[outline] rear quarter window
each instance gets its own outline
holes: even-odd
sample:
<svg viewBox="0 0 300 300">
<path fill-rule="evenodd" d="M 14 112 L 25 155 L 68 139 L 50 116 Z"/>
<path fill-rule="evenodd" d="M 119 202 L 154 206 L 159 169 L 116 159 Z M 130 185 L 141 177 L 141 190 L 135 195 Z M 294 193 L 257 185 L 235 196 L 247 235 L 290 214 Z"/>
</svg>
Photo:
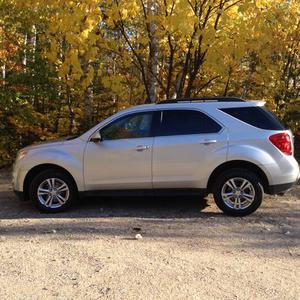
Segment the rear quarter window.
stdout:
<svg viewBox="0 0 300 300">
<path fill-rule="evenodd" d="M 222 111 L 237 119 L 238 119 L 246 123 L 261 129 L 272 130 L 285 130 L 285 129 L 284 125 L 280 122 L 276 116 L 265 108 L 263 107 L 238 107 L 234 108 L 229 108 L 219 109 Z"/>
</svg>

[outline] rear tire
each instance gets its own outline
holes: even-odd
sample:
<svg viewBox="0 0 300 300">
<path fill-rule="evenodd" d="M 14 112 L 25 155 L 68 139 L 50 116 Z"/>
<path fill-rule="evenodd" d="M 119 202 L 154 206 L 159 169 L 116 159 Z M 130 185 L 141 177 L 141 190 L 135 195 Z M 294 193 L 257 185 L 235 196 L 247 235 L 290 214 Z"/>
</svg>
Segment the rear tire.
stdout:
<svg viewBox="0 0 300 300">
<path fill-rule="evenodd" d="M 72 178 L 67 174 L 59 170 L 54 169 L 50 169 L 41 172 L 33 179 L 30 185 L 29 190 L 29 196 L 35 205 L 40 211 L 52 213 L 64 211 L 70 207 L 77 199 L 78 195 L 77 188 Z"/>
<path fill-rule="evenodd" d="M 252 213 L 258 209 L 262 202 L 264 193 L 262 185 L 259 178 L 256 174 L 251 171 L 244 169 L 237 169 L 231 169 L 222 173 L 222 174 L 218 176 L 215 182 L 213 189 L 213 194 L 216 205 L 226 214 L 233 216 L 244 216 L 248 215 Z"/>
</svg>

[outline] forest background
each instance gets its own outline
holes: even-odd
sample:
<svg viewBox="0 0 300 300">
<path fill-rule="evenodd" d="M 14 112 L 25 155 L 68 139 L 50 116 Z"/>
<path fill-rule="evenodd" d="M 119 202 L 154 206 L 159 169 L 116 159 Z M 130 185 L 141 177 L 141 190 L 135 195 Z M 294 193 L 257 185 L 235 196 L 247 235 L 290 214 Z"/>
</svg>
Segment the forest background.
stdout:
<svg viewBox="0 0 300 300">
<path fill-rule="evenodd" d="M 67 1 L 59 0 L 0 0 L 0 167 L 10 165 L 19 149 L 34 142 L 43 141 L 80 133 L 117 111 L 136 104 L 151 103 L 171 98 L 211 96 L 232 96 L 266 101 L 269 108 L 275 112 L 294 133 L 296 137 L 300 138 L 300 1 L 292 0 L 94 0 Z"/>
</svg>

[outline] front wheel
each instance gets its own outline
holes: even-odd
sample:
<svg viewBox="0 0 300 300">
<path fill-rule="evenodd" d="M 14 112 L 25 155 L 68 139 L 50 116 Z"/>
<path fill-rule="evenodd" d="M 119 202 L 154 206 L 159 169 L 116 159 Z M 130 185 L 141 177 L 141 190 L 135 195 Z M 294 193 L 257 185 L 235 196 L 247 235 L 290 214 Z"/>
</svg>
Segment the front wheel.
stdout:
<svg viewBox="0 0 300 300">
<path fill-rule="evenodd" d="M 32 181 L 30 185 L 29 192 L 30 198 L 34 203 L 41 211 L 50 212 L 60 212 L 65 210 L 70 207 L 73 202 L 77 199 L 77 190 L 75 184 L 70 176 L 59 170 L 52 169 L 43 171 L 36 176 Z"/>
<path fill-rule="evenodd" d="M 256 174 L 251 171 L 243 169 L 231 169 L 219 175 L 216 181 L 213 189 L 213 193 L 215 201 L 218 207 L 225 213 L 229 215 L 236 216 L 243 216 L 248 215 L 257 210 L 262 202 L 264 193 L 262 185 L 259 179 Z"/>
</svg>

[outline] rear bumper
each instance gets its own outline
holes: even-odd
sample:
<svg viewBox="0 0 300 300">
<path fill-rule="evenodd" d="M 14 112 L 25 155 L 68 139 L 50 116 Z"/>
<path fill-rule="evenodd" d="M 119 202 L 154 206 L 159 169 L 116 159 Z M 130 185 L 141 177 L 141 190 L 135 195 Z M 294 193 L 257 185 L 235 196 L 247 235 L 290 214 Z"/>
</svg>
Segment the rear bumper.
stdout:
<svg viewBox="0 0 300 300">
<path fill-rule="evenodd" d="M 268 194 L 274 195 L 276 194 L 280 194 L 285 192 L 291 189 L 294 185 L 299 184 L 300 184 L 300 182 L 297 180 L 296 182 L 286 183 L 285 184 L 271 185 L 269 186 L 266 192 Z"/>
</svg>

